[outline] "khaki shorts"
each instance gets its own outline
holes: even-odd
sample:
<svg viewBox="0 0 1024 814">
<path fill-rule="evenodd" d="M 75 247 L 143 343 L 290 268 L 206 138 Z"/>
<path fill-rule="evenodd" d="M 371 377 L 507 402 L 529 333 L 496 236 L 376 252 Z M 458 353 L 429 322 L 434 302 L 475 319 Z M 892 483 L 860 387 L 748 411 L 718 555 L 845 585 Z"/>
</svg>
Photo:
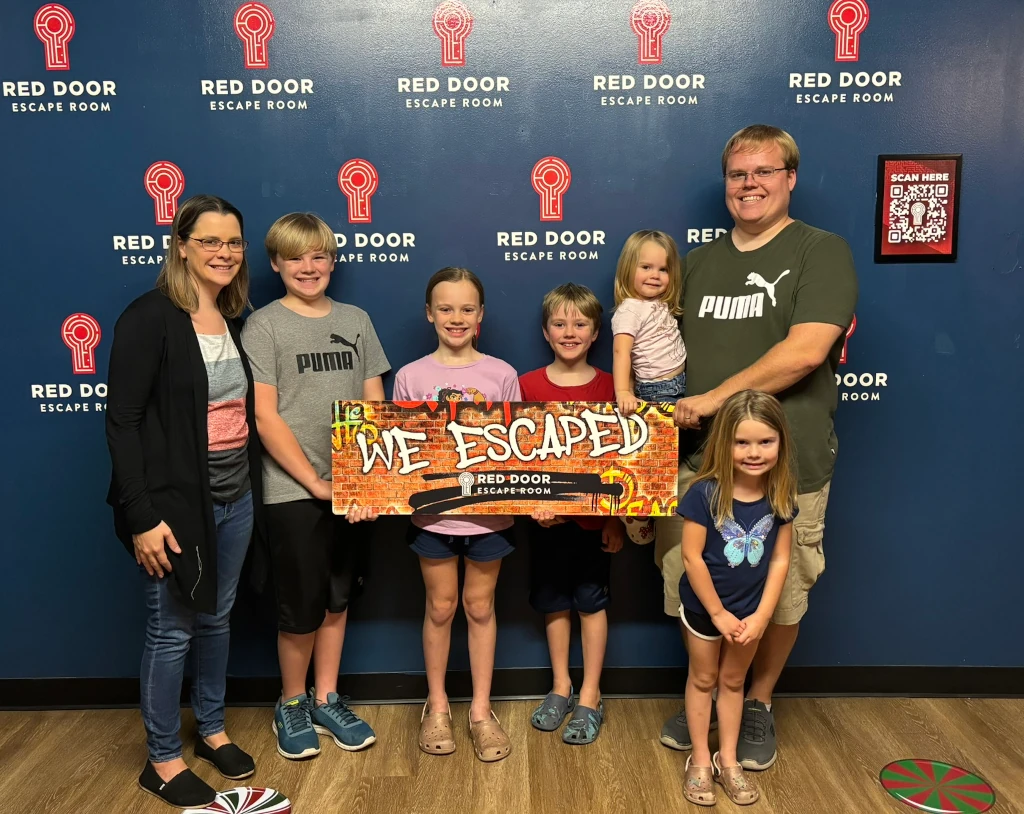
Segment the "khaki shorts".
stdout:
<svg viewBox="0 0 1024 814">
<path fill-rule="evenodd" d="M 825 568 L 825 562 L 822 543 L 826 510 L 830 488 L 830 481 L 820 491 L 798 495 L 799 513 L 793 524 L 794 534 L 789 571 L 772 622 L 782 625 L 796 625 L 807 611 L 809 592 Z M 679 583 L 684 571 L 681 552 L 683 518 L 675 514 L 656 520 L 655 562 L 661 571 L 664 582 L 664 612 L 669 616 L 680 617 Z M 678 492 L 680 500 L 697 475 L 683 463 L 679 469 Z"/>
</svg>

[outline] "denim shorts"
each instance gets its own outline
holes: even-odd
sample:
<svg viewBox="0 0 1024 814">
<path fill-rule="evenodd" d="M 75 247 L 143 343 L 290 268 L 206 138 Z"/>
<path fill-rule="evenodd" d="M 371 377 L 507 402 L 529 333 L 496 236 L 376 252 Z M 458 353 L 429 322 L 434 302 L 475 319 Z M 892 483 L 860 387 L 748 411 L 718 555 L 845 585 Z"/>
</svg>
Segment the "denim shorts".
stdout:
<svg viewBox="0 0 1024 814">
<path fill-rule="evenodd" d="M 456 536 L 436 533 L 411 525 L 408 532 L 409 547 L 418 555 L 427 559 L 446 559 L 463 555 L 469 560 L 477 562 L 488 562 L 502 559 L 514 551 L 513 534 L 513 526 L 499 531 L 467 536 Z"/>
<path fill-rule="evenodd" d="M 651 403 L 674 402 L 683 397 L 685 392 L 686 373 L 682 372 L 676 376 L 669 379 L 650 381 L 635 381 L 635 394 L 638 399 Z"/>
</svg>

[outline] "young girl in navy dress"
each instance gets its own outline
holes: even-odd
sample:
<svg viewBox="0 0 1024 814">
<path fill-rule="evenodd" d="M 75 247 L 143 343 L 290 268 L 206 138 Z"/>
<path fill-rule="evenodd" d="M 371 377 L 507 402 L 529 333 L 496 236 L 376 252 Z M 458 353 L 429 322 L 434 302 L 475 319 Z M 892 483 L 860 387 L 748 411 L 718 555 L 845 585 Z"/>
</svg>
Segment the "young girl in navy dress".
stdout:
<svg viewBox="0 0 1024 814">
<path fill-rule="evenodd" d="M 792 522 L 797 513 L 792 441 L 781 405 L 772 395 L 747 389 L 730 398 L 716 415 L 697 477 L 680 502 L 678 513 L 684 518 L 682 548 L 685 572 L 680 581 L 681 615 L 686 631 L 689 671 L 684 704 L 693 745 L 686 767 L 683 796 L 695 804 L 709 806 L 717 802 L 713 784 L 717 782 L 732 802 L 741 805 L 753 804 L 760 797 L 756 786 L 737 761 L 736 751 L 742 715 L 744 678 L 777 603 L 789 568 Z M 720 750 L 712 756 L 708 743 L 712 696 L 716 687 Z"/>
</svg>

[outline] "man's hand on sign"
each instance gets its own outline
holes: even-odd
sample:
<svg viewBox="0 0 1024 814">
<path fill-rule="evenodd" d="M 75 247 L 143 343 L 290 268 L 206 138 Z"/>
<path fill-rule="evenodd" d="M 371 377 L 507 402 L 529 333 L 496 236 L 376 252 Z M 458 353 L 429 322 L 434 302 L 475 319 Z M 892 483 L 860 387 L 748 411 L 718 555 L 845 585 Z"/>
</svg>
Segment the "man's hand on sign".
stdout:
<svg viewBox="0 0 1024 814">
<path fill-rule="evenodd" d="M 677 401 L 674 416 L 675 423 L 685 429 L 695 429 L 701 426 L 700 422 L 702 418 L 713 416 L 718 410 L 720 406 L 715 398 L 711 393 L 684 398 Z"/>
</svg>

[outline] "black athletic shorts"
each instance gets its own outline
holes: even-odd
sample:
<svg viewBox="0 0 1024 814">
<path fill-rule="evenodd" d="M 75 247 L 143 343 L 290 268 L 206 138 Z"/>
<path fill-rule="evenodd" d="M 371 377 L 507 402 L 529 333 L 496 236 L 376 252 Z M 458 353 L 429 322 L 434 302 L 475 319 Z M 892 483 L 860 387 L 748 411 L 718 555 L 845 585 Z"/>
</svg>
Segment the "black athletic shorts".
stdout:
<svg viewBox="0 0 1024 814">
<path fill-rule="evenodd" d="M 610 600 L 610 576 L 611 554 L 602 550 L 602 530 L 586 530 L 574 522 L 570 521 L 546 528 L 531 522 L 530 534 L 531 582 L 529 601 L 534 610 L 547 614 L 569 610 L 575 607 L 578 612 L 595 613 L 608 607 Z"/>
<path fill-rule="evenodd" d="M 722 634 L 715 626 L 710 616 L 705 612 L 694 611 L 680 604 L 681 618 L 685 627 L 694 635 L 701 639 L 708 641 L 714 641 L 722 638 Z"/>
<path fill-rule="evenodd" d="M 271 560 L 271 576 L 274 581 L 279 630 L 299 634 L 315 632 L 323 623 L 327 612 L 339 613 L 347 609 L 350 601 L 361 588 L 372 527 L 369 523 L 349 524 L 344 516 L 333 515 L 330 502 L 307 499 L 264 505 Z"/>
</svg>

